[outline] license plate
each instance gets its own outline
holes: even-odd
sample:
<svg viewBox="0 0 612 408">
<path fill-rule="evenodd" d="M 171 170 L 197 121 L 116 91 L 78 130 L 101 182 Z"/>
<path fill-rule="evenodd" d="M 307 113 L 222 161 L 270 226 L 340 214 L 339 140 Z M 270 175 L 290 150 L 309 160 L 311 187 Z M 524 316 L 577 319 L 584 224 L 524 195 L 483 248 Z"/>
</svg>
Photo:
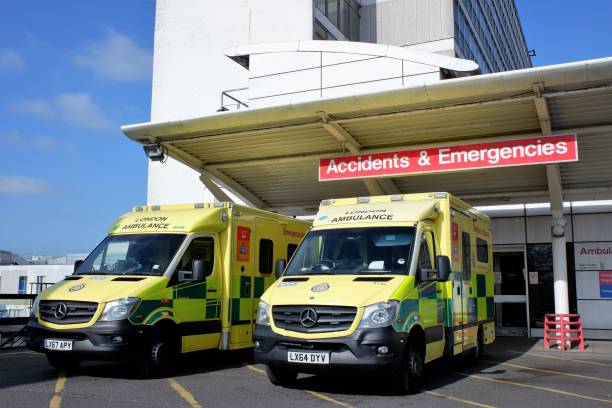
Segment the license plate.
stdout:
<svg viewBox="0 0 612 408">
<path fill-rule="evenodd" d="M 68 351 L 72 350 L 73 346 L 73 341 L 71 340 L 48 339 L 47 339 L 45 339 L 44 342 L 44 348 L 46 349 L 60 351 Z"/>
<path fill-rule="evenodd" d="M 324 352 L 308 352 L 292 351 L 288 351 L 288 362 L 294 363 L 317 364 L 329 364 L 330 360 L 330 353 Z"/>
</svg>

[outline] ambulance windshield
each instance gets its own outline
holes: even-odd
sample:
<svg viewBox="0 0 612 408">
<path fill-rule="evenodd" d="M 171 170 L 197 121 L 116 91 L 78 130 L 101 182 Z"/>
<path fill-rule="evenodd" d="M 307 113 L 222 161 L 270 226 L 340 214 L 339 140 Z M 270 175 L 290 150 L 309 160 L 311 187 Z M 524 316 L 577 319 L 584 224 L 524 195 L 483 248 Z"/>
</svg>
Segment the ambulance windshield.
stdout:
<svg viewBox="0 0 612 408">
<path fill-rule="evenodd" d="M 312 231 L 308 234 L 292 258 L 285 272 L 285 276 L 325 274 L 398 274 L 407 275 L 409 267 L 415 233 L 415 227 L 376 227 L 374 228 L 352 228 Z"/>
<path fill-rule="evenodd" d="M 78 268 L 75 274 L 116 275 L 141 275 L 162 276 L 184 239 L 185 234 L 130 234 L 128 235 L 113 235 L 106 237 Z"/>
</svg>

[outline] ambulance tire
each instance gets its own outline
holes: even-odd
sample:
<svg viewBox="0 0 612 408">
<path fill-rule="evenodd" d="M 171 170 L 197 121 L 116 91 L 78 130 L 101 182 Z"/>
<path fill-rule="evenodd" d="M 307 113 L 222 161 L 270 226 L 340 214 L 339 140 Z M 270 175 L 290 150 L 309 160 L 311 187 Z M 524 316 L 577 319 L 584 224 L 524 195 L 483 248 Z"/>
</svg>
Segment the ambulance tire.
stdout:
<svg viewBox="0 0 612 408">
<path fill-rule="evenodd" d="M 176 342 L 172 336 L 168 335 L 163 335 L 159 331 L 151 336 L 149 340 L 145 342 L 138 364 L 141 373 L 144 377 L 151 378 L 159 378 L 167 375 L 170 371 L 173 363 L 178 355 L 177 350 Z"/>
<path fill-rule="evenodd" d="M 61 355 L 53 353 L 47 353 L 46 356 L 49 364 L 59 371 L 68 371 L 76 369 L 80 365 L 82 361 L 81 359 L 74 356 L 66 355 Z"/>
<path fill-rule="evenodd" d="M 297 379 L 298 373 L 294 371 L 285 370 L 275 367 L 268 365 L 266 371 L 267 376 L 269 380 L 273 385 L 287 387 L 291 387 L 295 385 Z"/>
<path fill-rule="evenodd" d="M 478 330 L 477 337 L 477 341 L 475 346 L 470 352 L 470 359 L 475 362 L 478 362 L 482 355 L 484 346 L 482 332 L 482 326 L 480 326 Z"/>
<path fill-rule="evenodd" d="M 405 351 L 404 360 L 395 378 L 395 389 L 397 393 L 401 395 L 410 394 L 414 394 L 418 389 L 419 382 L 422 375 L 424 364 L 424 355 L 419 350 L 416 344 L 410 342 Z"/>
</svg>

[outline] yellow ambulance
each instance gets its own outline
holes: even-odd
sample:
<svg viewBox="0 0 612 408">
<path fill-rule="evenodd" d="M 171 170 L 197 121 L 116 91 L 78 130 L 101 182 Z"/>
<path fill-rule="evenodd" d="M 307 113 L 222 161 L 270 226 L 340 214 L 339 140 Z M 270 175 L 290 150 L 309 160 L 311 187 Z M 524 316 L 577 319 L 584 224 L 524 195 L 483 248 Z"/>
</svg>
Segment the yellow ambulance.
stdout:
<svg viewBox="0 0 612 408">
<path fill-rule="evenodd" d="M 44 291 L 34 302 L 31 318 L 27 326 L 27 345 L 32 350 L 46 353 L 51 365 L 59 369 L 70 369 L 87 359 L 112 360 L 137 360 L 145 375 L 162 375 L 178 354 L 207 349 L 229 350 L 252 347 L 252 335 L 257 303 L 264 290 L 275 281 L 274 267 L 275 261 L 289 259 L 309 227 L 309 223 L 277 214 L 229 203 L 181 205 L 139 206 L 117 220 L 109 230 L 109 234 L 84 261 L 77 261 L 74 274 Z"/>
<path fill-rule="evenodd" d="M 291 385 L 299 373 L 318 373 L 359 369 L 376 370 L 376 375 L 387 375 L 401 393 L 413 392 L 418 383 L 424 364 L 436 359 L 466 353 L 477 357 L 483 346 L 494 341 L 494 284 L 492 268 L 492 243 L 490 218 L 448 193 L 416 194 L 351 198 L 323 201 L 310 230 L 291 259 L 283 275 L 261 296 L 254 336 L 256 361 L 267 365 L 268 378 L 276 385 Z"/>
</svg>

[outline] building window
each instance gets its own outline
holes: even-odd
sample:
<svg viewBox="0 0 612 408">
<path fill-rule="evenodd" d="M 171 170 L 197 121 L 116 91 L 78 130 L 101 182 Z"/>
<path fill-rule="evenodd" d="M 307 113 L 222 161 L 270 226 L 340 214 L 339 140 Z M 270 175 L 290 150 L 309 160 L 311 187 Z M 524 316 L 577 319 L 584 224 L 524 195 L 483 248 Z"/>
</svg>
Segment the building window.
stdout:
<svg viewBox="0 0 612 408">
<path fill-rule="evenodd" d="M 21 276 L 19 277 L 18 286 L 18 294 L 26 294 L 27 290 L 27 276 Z"/>
<path fill-rule="evenodd" d="M 273 241 L 266 239 L 261 239 L 259 245 L 259 272 L 265 274 L 272 273 L 273 269 Z"/>
<path fill-rule="evenodd" d="M 477 260 L 478 262 L 487 263 L 488 261 L 488 243 L 487 241 L 477 237 L 476 242 L 477 248 L 476 252 Z"/>
<path fill-rule="evenodd" d="M 44 290 L 44 276 L 37 276 L 36 278 L 35 293 L 38 294 Z"/>
<path fill-rule="evenodd" d="M 325 26 L 331 24 L 344 36 L 346 40 L 355 41 L 359 41 L 359 4 L 354 0 L 315 0 L 313 4 L 315 9 L 314 18 L 314 27 L 313 38 L 316 40 L 338 40 Z"/>
</svg>

